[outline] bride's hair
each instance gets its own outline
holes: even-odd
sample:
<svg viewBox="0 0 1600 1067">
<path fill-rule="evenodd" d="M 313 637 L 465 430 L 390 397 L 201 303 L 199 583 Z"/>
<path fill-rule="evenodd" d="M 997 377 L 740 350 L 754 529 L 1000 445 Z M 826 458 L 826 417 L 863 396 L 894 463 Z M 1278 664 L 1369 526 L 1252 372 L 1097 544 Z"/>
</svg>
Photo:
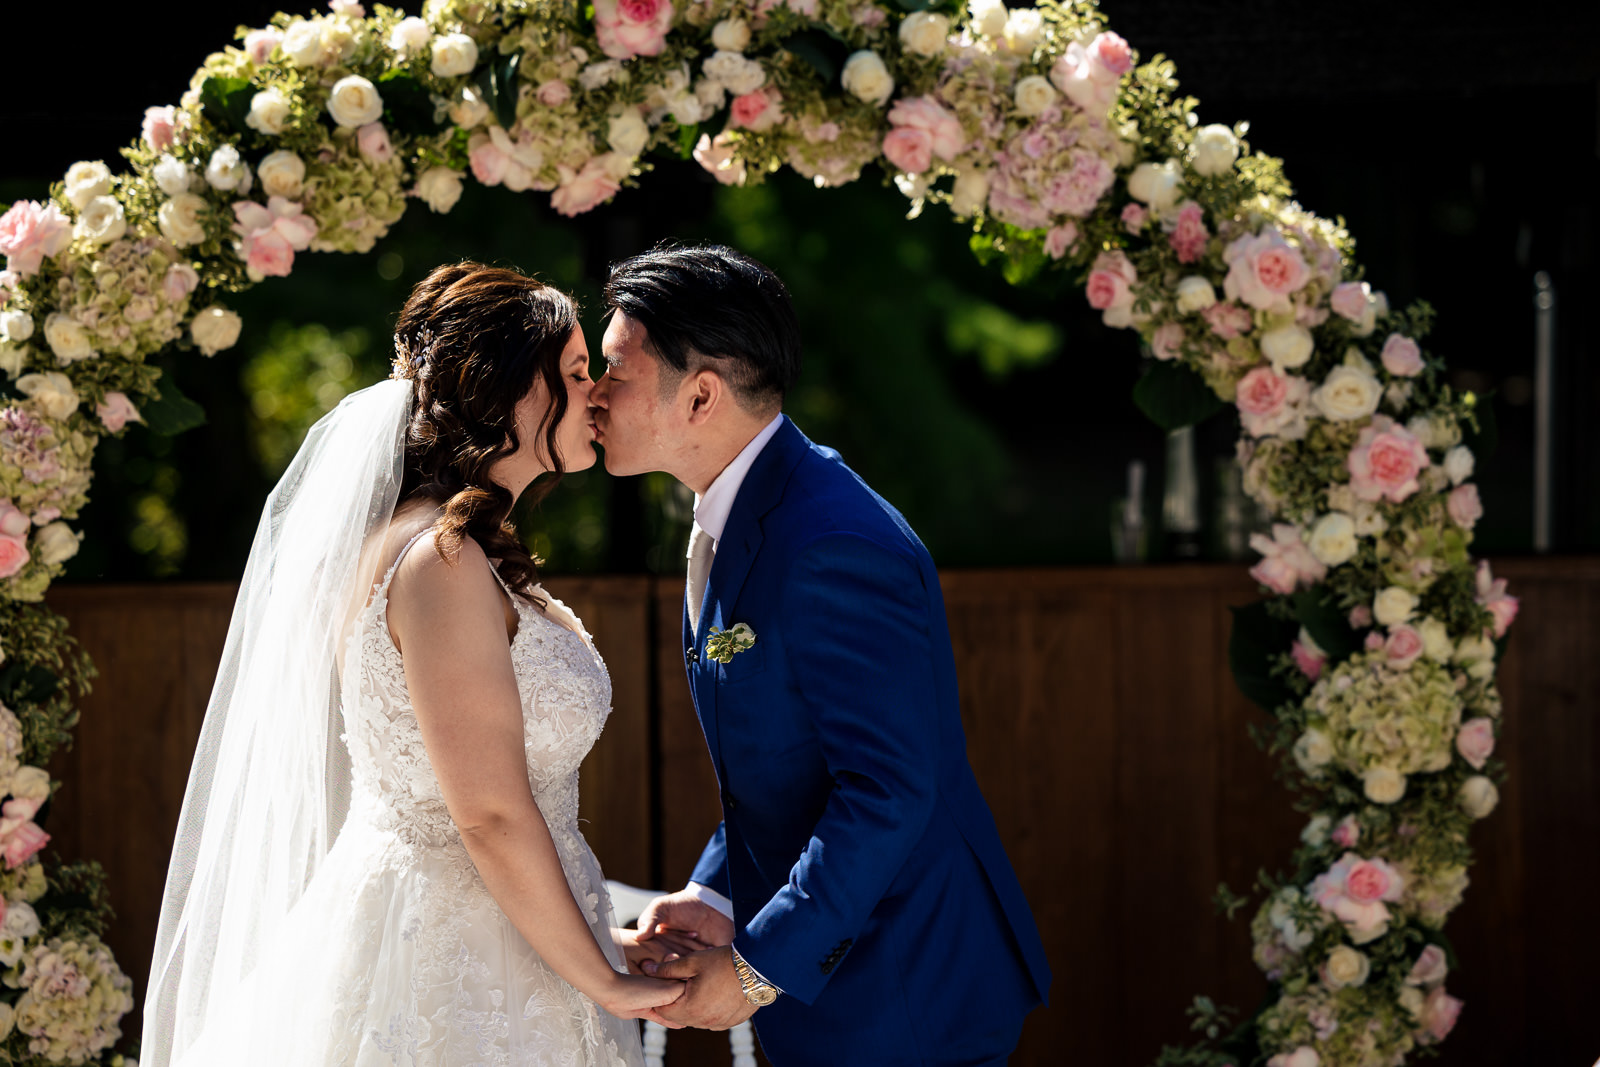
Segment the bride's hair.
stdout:
<svg viewBox="0 0 1600 1067">
<path fill-rule="evenodd" d="M 493 463 L 519 449 L 514 409 L 541 377 L 549 403 L 537 427 L 556 477 L 540 480 L 535 502 L 556 486 L 564 470 L 556 433 L 569 405 L 560 367 L 561 355 L 578 323 L 576 303 L 566 293 L 514 271 L 466 261 L 436 268 L 414 288 L 399 316 L 395 334 L 396 355 L 393 376 L 414 380 L 414 401 L 407 431 L 400 501 L 427 498 L 445 506 L 435 538 L 440 557 L 453 563 L 464 537 L 471 537 L 497 565 L 498 572 L 511 588 L 527 594 L 537 578 L 536 563 L 508 521 L 515 499 L 489 476 Z"/>
</svg>

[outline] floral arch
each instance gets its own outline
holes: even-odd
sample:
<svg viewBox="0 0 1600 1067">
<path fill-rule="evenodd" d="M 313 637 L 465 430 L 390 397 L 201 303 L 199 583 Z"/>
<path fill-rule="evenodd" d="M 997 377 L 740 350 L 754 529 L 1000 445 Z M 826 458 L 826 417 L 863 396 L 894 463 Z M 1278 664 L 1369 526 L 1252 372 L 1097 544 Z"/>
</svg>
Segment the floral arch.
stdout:
<svg viewBox="0 0 1600 1067">
<path fill-rule="evenodd" d="M 170 346 L 210 356 L 235 344 L 242 326 L 226 295 L 291 270 L 300 251 L 367 252 L 413 202 L 447 214 L 467 180 L 544 193 L 564 216 L 592 210 L 647 173 L 651 149 L 692 157 L 722 183 L 752 183 L 785 166 L 829 187 L 881 166 L 918 211 L 935 202 L 972 230 L 972 249 L 1017 282 L 1046 269 L 1071 271 L 1108 325 L 1136 330 L 1155 361 L 1136 392 L 1141 407 L 1169 429 L 1236 404 L 1245 488 L 1275 519 L 1252 572 L 1270 596 L 1237 616 L 1230 655 L 1242 688 L 1273 715 L 1272 743 L 1309 797 L 1310 818 L 1286 876 L 1267 886 L 1252 925 L 1256 957 L 1275 993 L 1250 1025 L 1187 1050 L 1167 1050 L 1163 1063 L 1390 1064 L 1448 1034 L 1461 1004 L 1444 991 L 1450 955 L 1439 929 L 1467 886 L 1468 827 L 1497 803 L 1495 656 L 1518 603 L 1467 551 L 1480 509 L 1466 434 L 1477 430 L 1474 398 L 1444 384 L 1441 362 L 1421 350 L 1429 309 L 1394 310 L 1362 277 L 1348 233 L 1294 204 L 1278 160 L 1249 152 L 1242 126 L 1202 125 L 1162 56 L 1142 65 L 1089 0 L 1009 9 L 993 0 L 692 0 L 428 0 L 422 16 L 335 0 L 326 15 L 277 17 L 206 60 L 177 105 L 150 108 L 124 169 L 78 162 L 44 200 L 13 203 L 0 219 L 0 368 L 7 374 L 0 409 L 0 786 L 0 902 L 0 1050 L 16 1061 L 111 1062 L 132 987 L 98 937 L 107 916 L 95 869 L 42 864 L 48 837 L 34 820 L 56 784 L 40 768 L 69 735 L 90 666 L 40 598 L 79 544 L 71 523 L 87 499 L 95 442 L 136 419 L 173 433 L 196 412 L 146 360 Z"/>
</svg>

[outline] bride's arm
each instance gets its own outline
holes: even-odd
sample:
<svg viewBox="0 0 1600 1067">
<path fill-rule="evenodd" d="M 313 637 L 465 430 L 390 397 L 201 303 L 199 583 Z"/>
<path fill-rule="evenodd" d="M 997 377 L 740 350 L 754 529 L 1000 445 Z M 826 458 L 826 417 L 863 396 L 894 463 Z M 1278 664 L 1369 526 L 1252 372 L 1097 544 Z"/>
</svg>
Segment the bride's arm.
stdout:
<svg viewBox="0 0 1600 1067">
<path fill-rule="evenodd" d="M 406 555 L 390 589 L 389 624 L 402 652 L 407 685 L 426 747 L 448 809 L 487 888 L 518 931 L 561 978 L 618 1017 L 655 1016 L 651 1009 L 674 1001 L 683 984 L 618 973 L 606 957 L 571 894 L 552 837 L 528 784 L 521 703 L 507 644 L 503 596 L 479 545 L 465 539 L 455 565 L 440 560 L 429 536 Z"/>
</svg>

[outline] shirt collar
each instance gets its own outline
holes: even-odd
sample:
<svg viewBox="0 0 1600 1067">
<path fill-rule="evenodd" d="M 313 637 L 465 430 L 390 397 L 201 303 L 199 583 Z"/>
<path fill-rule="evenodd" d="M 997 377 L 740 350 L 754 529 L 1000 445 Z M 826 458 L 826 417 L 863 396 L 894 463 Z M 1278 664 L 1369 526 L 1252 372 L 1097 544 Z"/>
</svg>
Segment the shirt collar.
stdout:
<svg viewBox="0 0 1600 1067">
<path fill-rule="evenodd" d="M 704 493 L 696 496 L 694 511 L 694 523 L 708 533 L 715 542 L 720 542 L 738 491 L 755 460 L 769 440 L 775 435 L 782 422 L 781 412 L 767 424 L 722 471 Z"/>
</svg>

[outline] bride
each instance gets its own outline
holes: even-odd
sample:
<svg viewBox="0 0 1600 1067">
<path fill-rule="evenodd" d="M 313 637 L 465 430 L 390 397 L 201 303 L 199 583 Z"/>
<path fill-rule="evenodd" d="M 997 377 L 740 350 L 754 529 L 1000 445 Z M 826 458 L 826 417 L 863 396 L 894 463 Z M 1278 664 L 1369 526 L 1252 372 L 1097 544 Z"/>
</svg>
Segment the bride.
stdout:
<svg viewBox="0 0 1600 1067">
<path fill-rule="evenodd" d="M 393 378 L 352 395 L 315 427 L 263 510 L 195 758 L 171 862 L 146 1002 L 141 1061 L 149 1067 L 227 1064 L 631 1067 L 642 1062 L 636 1022 L 679 997 L 684 985 L 628 972 L 627 965 L 664 951 L 612 926 L 603 875 L 577 827 L 578 768 L 610 712 L 610 677 L 578 619 L 537 584 L 534 561 L 506 523 L 515 499 L 539 476 L 594 464 L 587 349 L 569 296 L 515 272 L 465 263 L 438 268 L 416 287 L 398 318 Z"/>
</svg>

